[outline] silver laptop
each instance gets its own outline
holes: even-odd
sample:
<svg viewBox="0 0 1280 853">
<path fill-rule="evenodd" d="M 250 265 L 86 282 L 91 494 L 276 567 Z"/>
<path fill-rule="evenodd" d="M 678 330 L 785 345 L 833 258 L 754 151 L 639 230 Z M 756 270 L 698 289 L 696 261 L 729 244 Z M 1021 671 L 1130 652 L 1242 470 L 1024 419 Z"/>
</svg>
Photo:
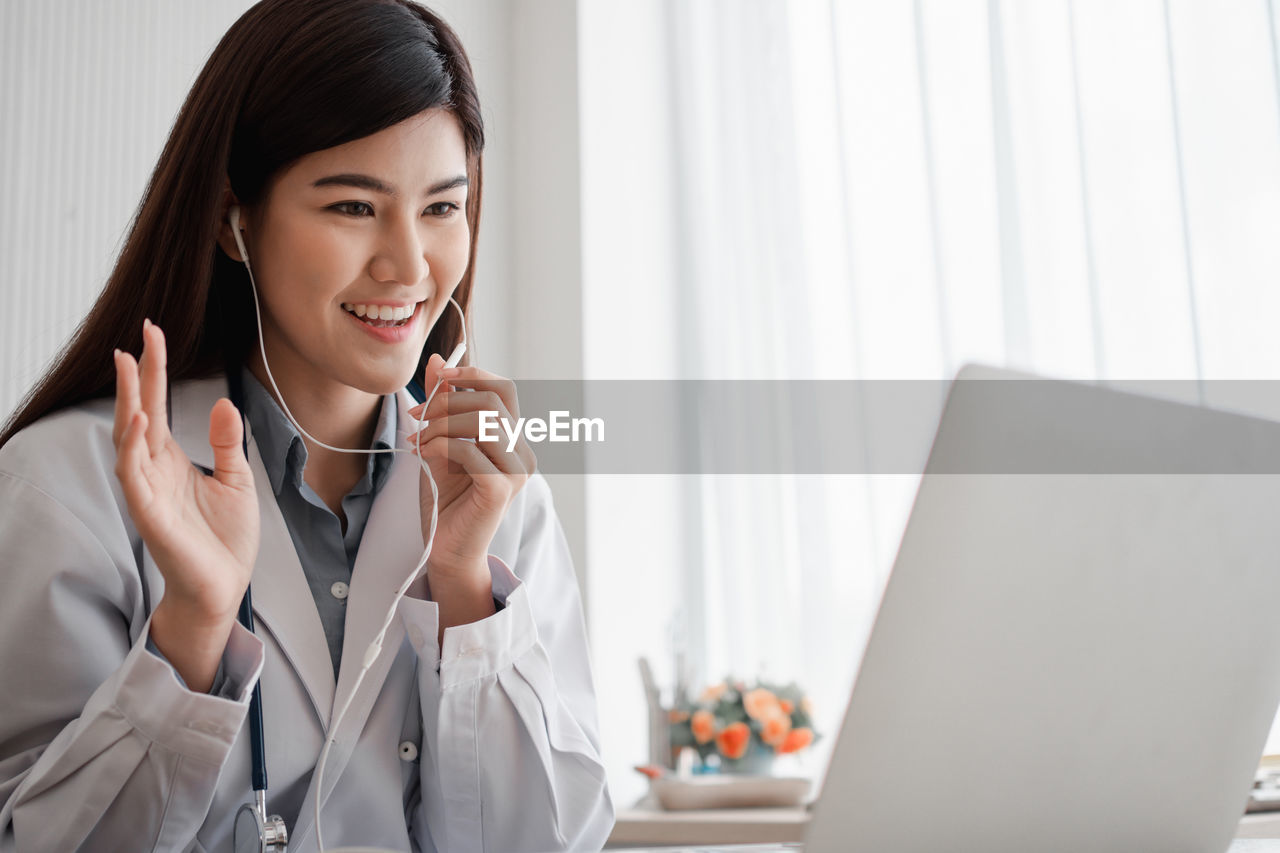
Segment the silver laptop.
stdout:
<svg viewBox="0 0 1280 853">
<path fill-rule="evenodd" d="M 1039 380 L 971 366 L 953 384 L 803 845 L 804 853 L 928 851 L 1061 851 L 1065 853 L 1224 851 L 1231 845 L 1280 696 L 1280 424 L 1078 383 Z M 697 850 L 793 850 L 758 845 Z"/>
</svg>

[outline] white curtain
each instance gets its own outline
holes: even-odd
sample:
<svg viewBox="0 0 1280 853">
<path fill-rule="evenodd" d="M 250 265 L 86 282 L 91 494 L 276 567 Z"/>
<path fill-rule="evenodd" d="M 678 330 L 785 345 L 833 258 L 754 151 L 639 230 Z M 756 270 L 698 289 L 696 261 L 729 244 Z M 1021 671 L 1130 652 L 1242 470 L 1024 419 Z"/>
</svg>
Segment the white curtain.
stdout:
<svg viewBox="0 0 1280 853">
<path fill-rule="evenodd" d="M 866 0 L 669 0 L 582 4 L 585 361 L 589 378 L 810 379 L 945 378 L 970 359 L 1057 376 L 1126 380 L 1280 378 L 1280 72 L 1275 11 L 1268 0 Z M 813 692 L 822 729 L 834 734 L 916 483 L 909 477 L 724 477 L 595 477 L 588 480 L 591 608 L 606 746 L 620 805 L 644 788 L 629 766 L 645 759 L 643 704 L 633 659 L 647 653 L 670 680 L 677 649 L 689 656 L 699 681 L 726 674 L 796 679 Z"/>
</svg>

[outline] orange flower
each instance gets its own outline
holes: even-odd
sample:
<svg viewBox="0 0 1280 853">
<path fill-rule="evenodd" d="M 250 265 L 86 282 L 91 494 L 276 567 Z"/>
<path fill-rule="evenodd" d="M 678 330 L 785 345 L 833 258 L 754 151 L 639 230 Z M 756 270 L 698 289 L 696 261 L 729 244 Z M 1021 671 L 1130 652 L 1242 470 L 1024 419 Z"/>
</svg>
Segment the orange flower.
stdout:
<svg viewBox="0 0 1280 853">
<path fill-rule="evenodd" d="M 743 705 L 746 712 L 751 718 L 762 721 L 777 712 L 779 708 L 777 697 L 770 691 L 764 688 L 757 688 L 746 693 L 743 697 Z"/>
<path fill-rule="evenodd" d="M 786 699 L 781 699 L 779 704 L 783 713 L 790 715 L 794 710 L 794 703 Z"/>
<path fill-rule="evenodd" d="M 736 722 L 725 727 L 716 737 L 718 750 L 728 759 L 737 759 L 744 756 L 750 743 L 750 730 L 746 723 Z"/>
<path fill-rule="evenodd" d="M 670 709 L 668 715 L 670 723 L 675 724 L 681 723 L 689 719 L 689 715 L 687 712 L 676 709 Z"/>
<path fill-rule="evenodd" d="M 728 689 L 728 683 L 723 682 L 705 688 L 699 699 L 700 703 L 709 704 L 719 701 L 722 696 Z"/>
<path fill-rule="evenodd" d="M 812 730 L 806 727 L 801 727 L 790 731 L 777 749 L 780 754 L 784 754 L 797 752 L 809 746 L 813 741 L 814 736 Z"/>
<path fill-rule="evenodd" d="M 791 730 L 791 721 L 789 716 L 783 713 L 777 713 L 764 720 L 761 728 L 760 735 L 762 741 L 777 750 L 784 742 Z"/>
<path fill-rule="evenodd" d="M 704 744 L 710 741 L 715 735 L 715 722 L 713 714 L 706 709 L 695 711 L 690 722 L 691 731 L 697 743 Z"/>
</svg>

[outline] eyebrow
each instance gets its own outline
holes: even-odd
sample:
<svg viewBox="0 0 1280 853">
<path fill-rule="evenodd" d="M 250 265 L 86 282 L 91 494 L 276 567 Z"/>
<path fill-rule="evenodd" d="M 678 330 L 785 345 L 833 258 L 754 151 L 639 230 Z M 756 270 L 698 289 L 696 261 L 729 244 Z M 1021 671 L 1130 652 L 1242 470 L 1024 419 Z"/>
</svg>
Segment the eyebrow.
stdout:
<svg viewBox="0 0 1280 853">
<path fill-rule="evenodd" d="M 344 173 L 320 178 L 313 183 L 313 187 L 318 188 L 330 186 L 344 186 L 367 190 L 394 197 L 399 194 L 393 187 L 374 177 L 356 173 Z M 444 180 L 433 185 L 427 189 L 425 195 L 430 196 L 455 188 L 468 186 L 468 179 L 466 175 L 460 175 L 453 178 Z"/>
</svg>

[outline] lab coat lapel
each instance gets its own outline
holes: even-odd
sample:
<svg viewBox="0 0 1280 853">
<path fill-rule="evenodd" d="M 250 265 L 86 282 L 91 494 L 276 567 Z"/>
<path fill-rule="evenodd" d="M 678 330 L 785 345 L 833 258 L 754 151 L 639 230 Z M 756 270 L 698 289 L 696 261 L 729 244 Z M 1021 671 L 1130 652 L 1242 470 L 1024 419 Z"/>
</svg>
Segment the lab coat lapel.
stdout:
<svg viewBox="0 0 1280 853">
<path fill-rule="evenodd" d="M 256 628 L 266 627 L 303 683 L 321 725 L 327 727 L 335 693 L 334 677 L 326 639 L 317 608 L 306 605 L 314 600 L 277 502 L 257 446 L 250 433 L 248 454 L 259 502 L 261 539 L 251 585 Z M 217 399 L 227 394 L 225 378 L 189 382 L 174 386 L 171 403 L 171 432 L 192 461 L 207 468 L 212 468 L 212 451 L 208 443 L 208 415 Z"/>
<path fill-rule="evenodd" d="M 397 591 L 421 558 L 425 546 L 421 530 L 418 489 L 421 466 L 410 454 L 395 454 L 388 475 L 373 504 L 362 538 L 352 575 L 345 622 L 343 649 L 335 707 L 340 707 L 351 692 L 362 667 L 366 650 L 382 627 Z M 338 739 L 326 763 L 326 781 L 339 777 L 405 638 L 403 621 L 394 616 L 388 626 L 380 654 L 364 678 L 337 731 Z M 404 447 L 412 426 L 405 394 L 397 395 L 397 447 Z M 409 591 L 421 596 L 422 585 L 420 581 Z"/>
<path fill-rule="evenodd" d="M 332 664 L 322 623 L 309 586 L 281 512 L 274 498 L 269 478 L 255 443 L 250 436 L 250 458 L 259 497 L 261 542 L 251 585 L 254 613 L 257 620 L 269 630 L 305 687 L 321 725 L 327 727 L 332 711 L 335 688 Z"/>
<path fill-rule="evenodd" d="M 362 537 L 350 585 L 344 632 L 343 653 L 335 704 L 335 715 L 354 687 L 368 646 L 381 628 L 397 591 L 421 558 L 424 548 L 418 504 L 418 479 L 421 469 L 415 458 L 407 454 L 395 454 L 390 472 L 373 505 Z M 328 734 L 333 741 L 324 769 L 322 804 L 328 799 L 350 760 L 360 734 L 403 643 L 406 630 L 398 616 L 388 626 L 380 654 L 364 678 L 337 730 Z M 317 792 L 314 777 L 303 802 L 291 838 L 307 840 L 310 845 Z M 409 398 L 403 392 L 398 395 L 397 447 L 404 447 L 412 426 L 417 423 L 408 416 Z M 410 588 L 410 593 L 422 597 L 426 587 L 420 578 Z"/>
</svg>

